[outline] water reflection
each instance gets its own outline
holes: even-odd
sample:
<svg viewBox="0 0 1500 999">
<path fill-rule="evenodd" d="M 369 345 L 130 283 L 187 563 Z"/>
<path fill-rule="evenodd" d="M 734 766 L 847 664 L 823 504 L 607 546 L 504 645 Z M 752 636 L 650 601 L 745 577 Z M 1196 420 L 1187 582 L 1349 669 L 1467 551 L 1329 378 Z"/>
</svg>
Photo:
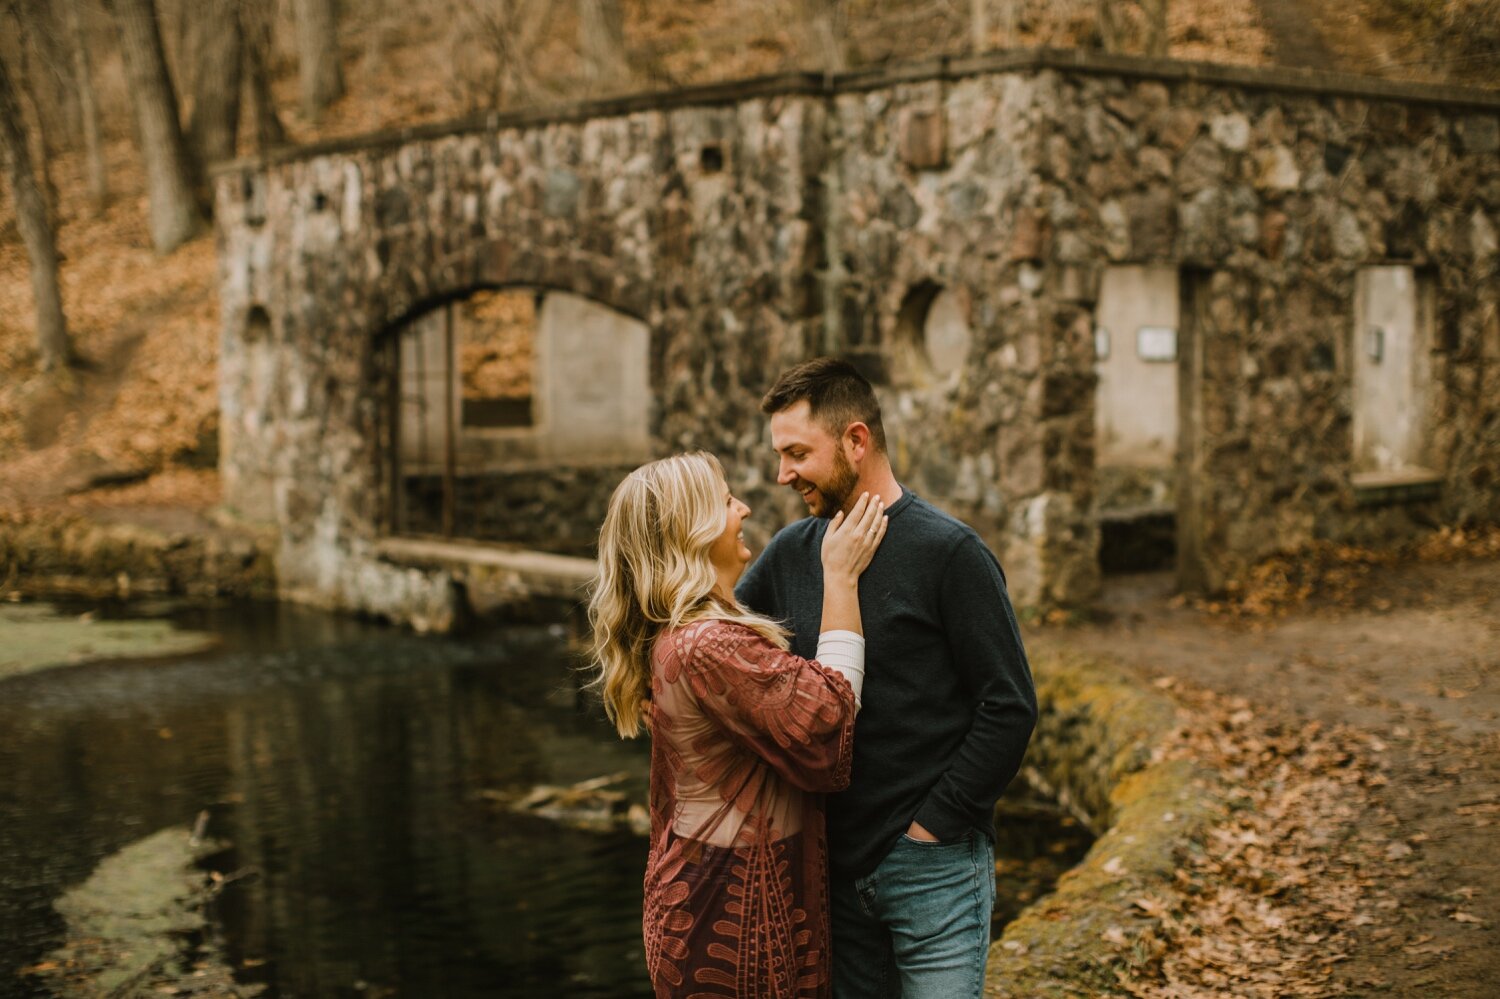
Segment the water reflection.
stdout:
<svg viewBox="0 0 1500 999">
<path fill-rule="evenodd" d="M 0 681 L 0 996 L 44 996 L 36 981 L 11 972 L 38 961 L 61 942 L 64 929 L 50 903 L 65 888 L 85 879 L 102 858 L 161 828 L 188 824 L 207 809 L 209 834 L 232 845 L 212 866 L 238 878 L 220 895 L 213 916 L 238 975 L 280 997 L 648 996 L 638 923 L 645 842 L 624 834 L 587 833 L 503 809 L 480 792 L 572 783 L 624 770 L 631 799 L 645 801 L 646 744 L 621 742 L 578 695 L 560 630 L 521 626 L 461 640 L 428 639 L 292 607 L 238 606 L 174 611 L 180 626 L 221 636 L 220 648 L 175 659 L 76 666 Z M 1002 821 L 1002 895 L 1038 894 L 1089 845 L 1043 802 L 1024 799 L 1020 821 Z"/>
<path fill-rule="evenodd" d="M 480 789 L 573 782 L 605 772 L 628 771 L 644 786 L 644 746 L 621 743 L 577 704 L 562 638 L 542 628 L 518 629 L 461 642 L 434 641 L 347 623 L 321 631 L 296 610 L 236 608 L 236 618 L 209 623 L 227 637 L 225 652 L 185 661 L 75 668 L 27 677 L 0 686 L 0 942 L 0 965 L 7 970 L 39 960 L 63 932 L 49 903 L 61 888 L 84 878 L 100 858 L 164 825 L 190 823 L 200 808 L 211 810 L 210 832 L 234 844 L 217 868 L 254 871 L 222 893 L 217 915 L 245 979 L 265 981 L 281 996 L 394 995 L 646 995 L 638 916 L 644 852 L 639 840 L 569 831 L 529 817 L 498 812 L 478 799 Z M 33 985 L 13 980 L 3 988 L 36 995 Z"/>
</svg>

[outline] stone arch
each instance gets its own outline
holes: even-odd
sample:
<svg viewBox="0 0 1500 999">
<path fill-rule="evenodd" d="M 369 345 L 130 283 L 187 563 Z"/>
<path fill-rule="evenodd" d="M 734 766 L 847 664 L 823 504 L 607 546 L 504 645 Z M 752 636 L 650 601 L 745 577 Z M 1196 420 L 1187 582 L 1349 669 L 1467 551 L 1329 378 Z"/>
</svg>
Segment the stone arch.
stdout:
<svg viewBox="0 0 1500 999">
<path fill-rule="evenodd" d="M 569 250 L 584 241 L 578 234 L 568 233 L 566 238 L 536 243 L 519 234 L 515 240 L 488 238 L 432 261 L 429 267 L 412 276 L 407 287 L 395 290 L 379 287 L 387 293 L 369 307 L 365 323 L 376 337 L 443 304 L 483 291 L 528 288 L 576 295 L 654 327 L 660 312 L 654 275 L 600 266 L 597 256 Z"/>
</svg>

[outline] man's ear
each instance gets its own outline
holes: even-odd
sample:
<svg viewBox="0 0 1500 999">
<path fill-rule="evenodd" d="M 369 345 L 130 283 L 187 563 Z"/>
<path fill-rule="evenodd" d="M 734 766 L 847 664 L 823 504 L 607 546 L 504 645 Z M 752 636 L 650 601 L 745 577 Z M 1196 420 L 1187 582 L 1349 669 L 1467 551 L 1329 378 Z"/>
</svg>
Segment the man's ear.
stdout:
<svg viewBox="0 0 1500 999">
<path fill-rule="evenodd" d="M 847 426 L 844 437 L 850 451 L 850 457 L 852 461 L 861 461 L 868 453 L 871 446 L 871 435 L 868 426 L 862 422 L 854 422 Z"/>
</svg>

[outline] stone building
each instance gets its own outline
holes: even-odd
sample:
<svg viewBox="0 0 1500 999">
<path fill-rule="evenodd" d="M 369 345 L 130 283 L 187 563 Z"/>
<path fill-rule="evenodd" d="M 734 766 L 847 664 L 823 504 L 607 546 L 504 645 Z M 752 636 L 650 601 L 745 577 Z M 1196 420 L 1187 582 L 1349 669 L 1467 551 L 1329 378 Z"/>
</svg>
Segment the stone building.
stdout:
<svg viewBox="0 0 1500 999">
<path fill-rule="evenodd" d="M 880 387 L 898 477 L 977 527 L 1002 559 L 1020 604 L 1085 604 L 1131 537 L 1165 533 L 1185 585 L 1218 589 L 1259 556 L 1321 538 L 1379 542 L 1437 523 L 1495 520 L 1500 510 L 1500 95 L 1350 77 L 1039 51 L 890 66 L 831 77 L 795 75 L 485 118 L 303 148 L 228 165 L 215 176 L 222 277 L 222 451 L 227 505 L 280 528 L 279 574 L 286 595 L 422 621 L 441 621 L 453 594 L 447 574 L 404 567 L 381 553 L 387 535 L 417 531 L 585 552 L 614 482 L 639 460 L 693 446 L 718 452 L 756 514 L 747 528 L 755 544 L 799 512 L 795 497 L 778 487 L 758 399 L 780 368 L 821 352 L 854 358 Z M 475 295 L 524 288 L 533 334 L 529 399 L 472 397 L 465 350 L 486 337 Z"/>
</svg>

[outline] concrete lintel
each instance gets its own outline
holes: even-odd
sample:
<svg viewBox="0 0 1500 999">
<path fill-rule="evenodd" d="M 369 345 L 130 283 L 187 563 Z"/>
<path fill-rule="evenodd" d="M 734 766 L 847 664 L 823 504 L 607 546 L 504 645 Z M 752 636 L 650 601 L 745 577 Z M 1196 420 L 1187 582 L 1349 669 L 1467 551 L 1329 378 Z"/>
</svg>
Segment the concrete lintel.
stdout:
<svg viewBox="0 0 1500 999">
<path fill-rule="evenodd" d="M 410 537 L 388 537 L 375 542 L 374 549 L 380 557 L 397 564 L 444 568 L 461 575 L 466 570 L 499 572 L 516 579 L 524 588 L 527 596 L 578 598 L 596 573 L 594 560 L 480 542 Z"/>
</svg>

